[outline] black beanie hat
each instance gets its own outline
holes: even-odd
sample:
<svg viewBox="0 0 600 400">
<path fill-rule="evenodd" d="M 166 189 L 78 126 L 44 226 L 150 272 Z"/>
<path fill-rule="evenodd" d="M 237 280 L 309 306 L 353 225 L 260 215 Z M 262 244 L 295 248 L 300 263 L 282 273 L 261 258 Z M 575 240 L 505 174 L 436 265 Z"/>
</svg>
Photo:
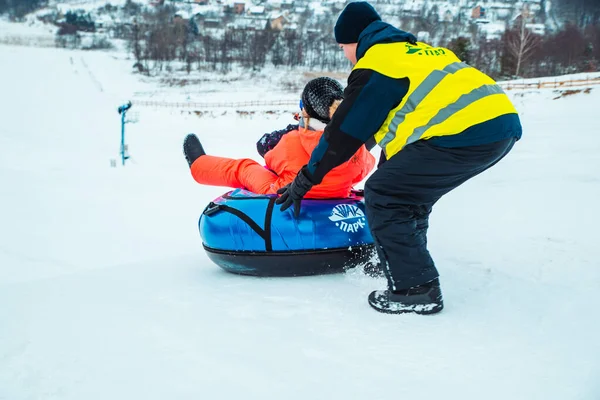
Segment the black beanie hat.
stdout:
<svg viewBox="0 0 600 400">
<path fill-rule="evenodd" d="M 343 86 L 337 81 L 328 77 L 319 77 L 308 82 L 305 87 L 302 93 L 301 98 L 304 109 L 311 118 L 315 118 L 322 122 L 327 123 L 330 121 L 329 110 L 335 100 L 343 100 Z"/>
<path fill-rule="evenodd" d="M 337 43 L 344 44 L 357 43 L 360 34 L 368 25 L 375 21 L 380 21 L 381 18 L 375 9 L 367 2 L 361 1 L 363 2 L 352 2 L 347 5 L 338 18 L 334 30 L 335 38 Z"/>
</svg>

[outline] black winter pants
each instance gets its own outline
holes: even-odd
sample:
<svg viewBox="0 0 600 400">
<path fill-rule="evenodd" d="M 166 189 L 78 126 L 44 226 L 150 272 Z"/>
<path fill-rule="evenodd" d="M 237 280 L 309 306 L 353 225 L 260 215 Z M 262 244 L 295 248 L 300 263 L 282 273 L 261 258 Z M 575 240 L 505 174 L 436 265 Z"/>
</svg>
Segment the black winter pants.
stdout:
<svg viewBox="0 0 600 400">
<path fill-rule="evenodd" d="M 380 260 L 391 290 L 402 290 L 425 283 L 438 277 L 438 273 L 427 249 L 428 218 L 434 204 L 444 195 L 471 178 L 491 167 L 506 155 L 514 145 L 516 138 L 511 138 L 494 143 L 476 146 L 456 148 L 447 148 L 435 146 L 423 140 L 410 144 L 381 165 L 365 184 L 365 198 L 367 219 L 375 241 Z"/>
</svg>

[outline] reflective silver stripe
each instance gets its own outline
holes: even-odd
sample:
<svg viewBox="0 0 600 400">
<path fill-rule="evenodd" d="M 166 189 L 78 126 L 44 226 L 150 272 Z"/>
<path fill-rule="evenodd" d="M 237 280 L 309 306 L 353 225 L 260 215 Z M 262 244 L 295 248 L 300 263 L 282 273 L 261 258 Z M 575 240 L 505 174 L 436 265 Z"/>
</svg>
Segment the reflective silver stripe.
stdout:
<svg viewBox="0 0 600 400">
<path fill-rule="evenodd" d="M 404 121 L 406 115 L 414 111 L 418 105 L 445 77 L 462 69 L 471 67 L 467 64 L 462 62 L 455 62 L 448 65 L 442 70 L 435 70 L 428 75 L 415 90 L 411 93 L 403 107 L 396 112 L 394 117 L 388 127 L 388 131 L 379 144 L 384 150 L 388 143 L 395 139 L 398 126 Z"/>
<path fill-rule="evenodd" d="M 432 118 L 429 121 L 426 125 L 416 128 L 409 137 L 406 144 L 409 144 L 418 141 L 428 129 L 435 125 L 442 123 L 456 113 L 462 110 L 477 101 L 483 98 L 491 95 L 504 93 L 502 89 L 496 84 L 484 85 L 475 89 L 470 92 L 459 97 L 457 101 L 439 110 L 437 114 Z"/>
</svg>

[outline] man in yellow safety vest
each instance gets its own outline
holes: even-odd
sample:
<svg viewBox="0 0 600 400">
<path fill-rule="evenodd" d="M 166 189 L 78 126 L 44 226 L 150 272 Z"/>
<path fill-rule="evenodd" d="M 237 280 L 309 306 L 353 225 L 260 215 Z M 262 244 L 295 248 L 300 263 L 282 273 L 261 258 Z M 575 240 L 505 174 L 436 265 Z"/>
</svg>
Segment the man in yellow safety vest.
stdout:
<svg viewBox="0 0 600 400">
<path fill-rule="evenodd" d="M 428 218 L 434 205 L 442 196 L 495 164 L 509 152 L 522 133 L 519 116 L 510 100 L 498 85 L 488 76 L 458 59 L 452 51 L 418 42 L 415 36 L 383 22 L 373 7 L 368 2 L 352 2 L 341 12 L 335 27 L 336 40 L 353 67 L 342 101 L 314 151 L 308 164 L 301 169 L 293 182 L 280 190 L 281 197 L 277 201 L 282 211 L 293 205 L 296 217 L 300 210 L 300 201 L 312 186 L 318 184 L 329 171 L 349 159 L 363 143 L 376 142 L 382 149 L 380 167 L 365 183 L 365 200 L 368 224 L 373 236 L 383 270 L 388 280 L 388 290 L 372 291 L 368 300 L 370 305 L 380 312 L 429 314 L 438 312 L 444 307 L 437 271 L 427 248 Z"/>
</svg>

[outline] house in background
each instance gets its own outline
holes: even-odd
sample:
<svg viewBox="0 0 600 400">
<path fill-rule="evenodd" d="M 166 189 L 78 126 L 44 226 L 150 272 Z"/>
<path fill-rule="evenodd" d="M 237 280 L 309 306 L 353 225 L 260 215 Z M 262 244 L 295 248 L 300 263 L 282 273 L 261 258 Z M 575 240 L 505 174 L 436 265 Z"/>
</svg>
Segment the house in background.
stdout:
<svg viewBox="0 0 600 400">
<path fill-rule="evenodd" d="M 295 1 L 293 0 L 281 0 L 281 2 L 280 6 L 282 10 L 290 10 L 294 8 L 295 6 Z"/>
<path fill-rule="evenodd" d="M 471 18 L 475 19 L 484 18 L 486 17 L 486 8 L 480 5 L 477 6 L 472 9 L 472 11 Z"/>
<path fill-rule="evenodd" d="M 242 0 L 236 0 L 234 1 L 230 1 L 224 4 L 222 8 L 223 12 L 229 14 L 233 13 L 234 14 L 241 15 L 245 13 L 246 9 L 246 1 Z"/>
<path fill-rule="evenodd" d="M 243 16 L 238 18 L 233 22 L 227 25 L 230 28 L 243 30 L 250 31 L 262 31 L 268 26 L 269 22 L 268 18 L 261 18 Z"/>
<path fill-rule="evenodd" d="M 233 3 L 233 12 L 236 14 L 243 14 L 245 11 L 246 4 L 245 2 L 237 1 Z"/>
<path fill-rule="evenodd" d="M 514 12 L 513 4 L 497 3 L 491 3 L 488 8 L 488 14 L 490 19 L 495 20 L 500 20 L 505 21 L 509 20 L 511 16 Z"/>
<path fill-rule="evenodd" d="M 497 40 L 501 39 L 501 38 L 504 33 L 506 29 L 506 24 L 503 22 L 492 22 L 485 24 L 480 24 L 479 29 L 485 36 L 487 41 L 493 40 Z"/>
<path fill-rule="evenodd" d="M 269 24 L 270 28 L 273 30 L 278 31 L 282 31 L 290 21 L 288 20 L 284 14 L 275 15 L 271 17 Z"/>
<path fill-rule="evenodd" d="M 221 27 L 223 23 L 222 20 L 214 18 L 207 18 L 202 21 L 202 24 L 204 28 L 217 28 Z"/>
<path fill-rule="evenodd" d="M 256 16 L 260 16 L 265 14 L 265 7 L 263 6 L 252 6 L 248 8 L 248 10 L 247 14 L 250 15 Z"/>
</svg>

